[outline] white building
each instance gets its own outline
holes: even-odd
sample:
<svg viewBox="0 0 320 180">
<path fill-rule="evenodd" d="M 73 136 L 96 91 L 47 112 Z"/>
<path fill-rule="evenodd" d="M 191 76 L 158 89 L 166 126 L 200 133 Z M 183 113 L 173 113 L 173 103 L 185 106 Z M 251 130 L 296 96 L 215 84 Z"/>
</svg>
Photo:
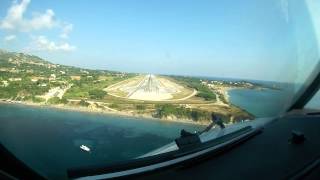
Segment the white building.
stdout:
<svg viewBox="0 0 320 180">
<path fill-rule="evenodd" d="M 43 84 L 39 84 L 39 86 L 44 87 L 48 86 L 47 85 L 46 83 L 41 83 Z"/>
<path fill-rule="evenodd" d="M 51 74 L 49 78 L 49 81 L 53 81 L 56 80 L 56 75 L 55 74 Z"/>
<path fill-rule="evenodd" d="M 9 81 L 21 81 L 23 79 L 21 78 L 9 78 Z"/>
</svg>

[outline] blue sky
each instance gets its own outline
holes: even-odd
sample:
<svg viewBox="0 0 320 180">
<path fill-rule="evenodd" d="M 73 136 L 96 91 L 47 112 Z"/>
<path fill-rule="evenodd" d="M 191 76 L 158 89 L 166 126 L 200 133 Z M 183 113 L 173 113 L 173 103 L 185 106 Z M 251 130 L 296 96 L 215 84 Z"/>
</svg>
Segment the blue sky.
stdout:
<svg viewBox="0 0 320 180">
<path fill-rule="evenodd" d="M 23 51 L 41 56 L 52 62 L 89 68 L 115 70 L 131 72 L 191 75 L 241 78 L 252 79 L 286 81 L 288 77 L 282 73 L 285 69 L 294 68 L 294 41 L 287 1 L 281 0 L 267 0 L 263 1 L 251 0 L 236 1 L 232 0 L 215 1 L 211 0 L 148 0 L 62 1 L 25 0 L 21 1 L 2 0 L 0 8 L 0 48 L 16 51 Z"/>
</svg>

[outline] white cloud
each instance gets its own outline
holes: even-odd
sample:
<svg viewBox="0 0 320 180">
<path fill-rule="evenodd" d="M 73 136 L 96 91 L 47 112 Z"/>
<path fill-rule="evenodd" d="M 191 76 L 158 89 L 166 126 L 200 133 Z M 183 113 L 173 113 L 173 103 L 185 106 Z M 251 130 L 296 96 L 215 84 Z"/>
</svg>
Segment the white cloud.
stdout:
<svg viewBox="0 0 320 180">
<path fill-rule="evenodd" d="M 29 3 L 30 3 L 30 0 L 22 0 L 20 4 L 19 4 L 15 1 L 13 2 L 11 7 L 8 9 L 6 17 L 2 20 L 0 24 L 0 28 L 5 29 L 11 30 L 16 28 L 17 24 L 21 24 L 23 20 L 23 15 L 25 12 Z"/>
<path fill-rule="evenodd" d="M 61 31 L 60 37 L 66 39 L 69 37 L 69 33 L 73 30 L 73 24 L 65 24 L 63 28 L 62 29 L 62 33 Z"/>
<path fill-rule="evenodd" d="M 9 36 L 5 36 L 4 39 L 5 42 L 8 42 L 13 40 L 17 38 L 16 37 L 15 35 L 7 35 Z"/>
<path fill-rule="evenodd" d="M 27 48 L 25 48 L 29 51 L 40 51 L 57 52 L 70 52 L 75 50 L 76 48 L 76 47 L 65 42 L 61 43 L 56 43 L 47 39 L 45 36 L 40 36 L 33 38 L 31 45 Z"/>
<path fill-rule="evenodd" d="M 48 40 L 46 36 L 40 36 L 36 37 L 32 35 L 34 31 L 42 30 L 41 33 L 43 33 L 43 30 L 50 30 L 55 28 L 61 31 L 59 37 L 66 40 L 73 29 L 73 24 L 61 21 L 56 19 L 54 11 L 52 9 L 48 9 L 42 13 L 32 12 L 32 17 L 27 19 L 25 15 L 28 9 L 28 6 L 31 2 L 31 0 L 21 0 L 19 3 L 17 0 L 13 0 L 12 5 L 8 8 L 6 16 L 0 20 L 0 29 L 5 30 L 11 34 L 7 36 L 3 39 L 7 42 L 16 39 L 16 37 L 14 34 L 18 32 L 27 33 L 31 35 L 31 42 L 26 50 L 37 51 L 45 51 L 54 52 L 61 51 L 68 52 L 72 51 L 76 49 L 76 47 L 66 42 L 61 42 L 57 43 L 53 41 Z"/>
<path fill-rule="evenodd" d="M 43 13 L 34 13 L 32 14 L 32 18 L 28 19 L 24 17 L 24 15 L 27 10 L 29 4 L 30 4 L 31 0 L 23 0 L 19 3 L 16 2 L 18 1 L 13 1 L 12 5 L 11 6 L 8 10 L 6 15 L 0 22 L 0 29 L 11 31 L 29 32 L 39 30 L 46 29 L 59 28 L 61 31 L 60 37 L 63 38 L 67 38 L 69 37 L 69 33 L 73 30 L 73 25 L 69 23 L 62 22 L 58 20 L 56 20 L 54 11 L 52 9 L 48 9 Z"/>
<path fill-rule="evenodd" d="M 24 16 L 29 4 L 32 1 L 28 0 L 23 0 L 19 3 L 18 4 L 15 0 L 13 2 L 10 8 L 9 8 L 5 17 L 0 23 L 0 27 L 1 29 L 18 31 L 27 32 L 35 30 L 46 29 L 50 29 L 56 26 L 58 26 L 59 22 L 55 20 L 54 16 L 55 16 L 53 10 L 49 9 L 46 10 L 45 13 L 34 13 L 31 19 L 26 19 Z"/>
<path fill-rule="evenodd" d="M 44 14 L 40 14 L 38 13 L 34 14 L 32 19 L 29 21 L 28 22 L 27 26 L 30 26 L 30 30 L 34 30 L 45 29 L 50 29 L 58 25 L 58 22 L 54 20 L 54 18 L 55 14 L 54 14 L 53 10 L 49 9 L 48 8 Z"/>
</svg>

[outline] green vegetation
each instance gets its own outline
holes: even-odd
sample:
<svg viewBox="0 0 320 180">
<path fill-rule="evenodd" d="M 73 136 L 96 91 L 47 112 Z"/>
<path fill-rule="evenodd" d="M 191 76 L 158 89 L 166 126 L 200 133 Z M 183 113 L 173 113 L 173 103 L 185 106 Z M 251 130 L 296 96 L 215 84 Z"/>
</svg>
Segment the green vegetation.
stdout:
<svg viewBox="0 0 320 180">
<path fill-rule="evenodd" d="M 61 98 L 56 97 L 52 97 L 54 98 L 49 99 L 47 103 L 50 104 L 67 104 L 68 102 L 69 101 L 65 98 L 59 99 Z"/>
<path fill-rule="evenodd" d="M 95 90 L 90 90 L 89 92 L 89 96 L 91 99 L 95 99 L 100 100 L 104 98 L 104 97 L 107 93 L 105 91 L 97 89 L 93 89 Z"/>
<path fill-rule="evenodd" d="M 109 106 L 109 107 L 113 109 L 118 109 L 119 107 L 119 105 L 114 103 Z"/>
<path fill-rule="evenodd" d="M 90 104 L 84 100 L 80 100 L 79 105 L 81 106 L 88 107 Z"/>
<path fill-rule="evenodd" d="M 45 95 L 51 88 L 59 87 L 62 89 L 71 86 L 64 95 L 63 97 L 67 99 L 82 99 L 103 100 L 107 94 L 102 90 L 110 85 L 128 78 L 135 76 L 134 74 L 129 74 L 111 71 L 93 70 L 61 65 L 57 64 L 53 64 L 38 57 L 21 53 L 8 52 L 0 50 L 0 98 L 6 99 L 39 102 L 41 101 L 35 97 Z M 64 99 L 60 102 L 56 99 L 54 99 L 49 102 L 53 104 L 62 103 L 67 103 Z"/>
<path fill-rule="evenodd" d="M 37 85 L 39 84 L 26 80 L 28 79 L 24 78 L 20 81 L 7 82 L 10 84 L 8 86 L 4 87 L 0 87 L 0 98 L 16 99 L 18 97 L 31 97 L 32 100 L 36 95 L 41 95 L 45 93 L 49 90 L 50 87 L 42 87 Z"/>
<path fill-rule="evenodd" d="M 31 101 L 36 103 L 40 103 L 46 101 L 42 98 L 36 97 L 32 96 L 34 97 L 31 97 Z M 26 99 L 24 100 L 28 100 L 30 99 Z"/>
<path fill-rule="evenodd" d="M 57 97 L 52 97 L 54 98 L 49 99 L 47 103 L 50 104 L 60 104 L 60 99 Z"/>
<path fill-rule="evenodd" d="M 174 76 L 174 80 L 175 79 L 189 87 L 197 90 L 198 92 L 199 93 L 195 96 L 203 98 L 206 101 L 215 101 L 216 99 L 216 94 L 206 86 L 202 84 L 201 83 L 198 78 L 186 77 L 178 76 Z"/>
<path fill-rule="evenodd" d="M 217 100 L 216 99 L 216 94 L 212 93 L 212 92 L 201 91 L 195 96 L 203 98 L 207 101 Z"/>
<path fill-rule="evenodd" d="M 82 99 L 87 98 L 85 99 L 99 100 L 103 100 L 104 98 L 107 94 L 103 89 L 115 83 L 119 82 L 128 78 L 132 76 L 133 75 L 129 75 L 124 77 L 120 77 L 113 75 L 110 75 L 106 76 L 102 76 L 106 78 L 102 79 L 99 79 L 99 76 L 95 76 L 83 77 L 82 76 L 80 80 L 73 80 L 71 81 L 73 85 L 70 89 L 66 92 L 65 97 L 69 99 Z"/>
<path fill-rule="evenodd" d="M 165 118 L 172 115 L 178 118 L 180 118 L 191 119 L 195 121 L 206 120 L 210 120 L 210 113 L 205 111 L 203 111 L 196 109 L 191 109 L 180 106 L 176 106 L 171 104 L 158 104 L 160 105 L 156 105 L 156 112 L 154 115 L 154 117 L 159 118 Z"/>
</svg>

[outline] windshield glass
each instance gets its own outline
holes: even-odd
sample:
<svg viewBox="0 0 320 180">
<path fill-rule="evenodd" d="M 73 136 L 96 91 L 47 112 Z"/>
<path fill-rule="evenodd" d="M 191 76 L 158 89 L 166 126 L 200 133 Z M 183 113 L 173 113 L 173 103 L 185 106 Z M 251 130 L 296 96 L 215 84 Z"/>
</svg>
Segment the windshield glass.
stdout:
<svg viewBox="0 0 320 180">
<path fill-rule="evenodd" d="M 319 1 L 308 0 L 304 1 L 276 0 L 259 1 L 253 0 L 236 1 L 230 0 L 220 1 L 202 0 L 198 1 L 184 0 L 166 0 L 158 1 L 142 0 L 76 1 L 1 0 L 0 12 L 0 142 L 10 151 L 29 166 L 44 176 L 51 179 L 66 179 L 66 168 L 116 162 L 140 157 L 171 142 L 180 135 L 182 128 L 187 134 L 202 131 L 213 122 L 213 129 L 233 127 L 242 123 L 256 121 L 265 117 L 275 117 L 284 113 L 311 82 L 318 72 L 320 27 Z"/>
<path fill-rule="evenodd" d="M 320 92 L 318 91 L 307 104 L 307 105 L 304 107 L 308 109 L 312 109 L 319 110 L 320 108 Z"/>
</svg>

